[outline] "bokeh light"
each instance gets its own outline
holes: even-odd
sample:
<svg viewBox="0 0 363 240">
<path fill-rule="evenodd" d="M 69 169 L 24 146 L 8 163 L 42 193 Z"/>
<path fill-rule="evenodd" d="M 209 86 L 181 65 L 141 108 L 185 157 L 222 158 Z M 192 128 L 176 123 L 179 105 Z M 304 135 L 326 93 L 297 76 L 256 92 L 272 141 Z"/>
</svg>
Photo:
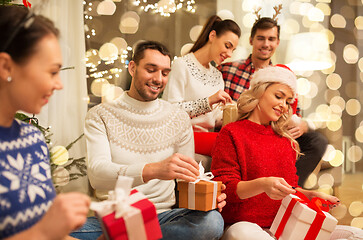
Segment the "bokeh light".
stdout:
<svg viewBox="0 0 363 240">
<path fill-rule="evenodd" d="M 347 212 L 347 208 L 346 205 L 342 204 L 341 204 L 336 207 L 330 210 L 330 212 L 335 218 L 339 220 L 340 219 L 344 218 Z"/>
<path fill-rule="evenodd" d="M 100 2 L 97 7 L 97 13 L 100 15 L 112 15 L 114 14 L 116 10 L 116 6 L 114 2 L 111 0 L 105 0 L 101 2 Z"/>
<path fill-rule="evenodd" d="M 340 76 L 341 75 L 335 74 L 337 73 L 333 73 L 329 75 L 328 75 L 326 79 L 326 85 L 327 85 L 329 89 L 334 90 L 336 90 L 340 88 L 342 84 L 342 80 Z"/>
<path fill-rule="evenodd" d="M 188 53 L 193 46 L 195 44 L 191 43 L 186 43 L 188 44 L 183 45 L 181 49 L 181 56 L 183 56 Z"/>
<path fill-rule="evenodd" d="M 189 33 L 190 39 L 194 42 L 196 41 L 202 30 L 203 26 L 201 25 L 195 25 L 197 26 L 193 26 L 190 31 Z"/>
<path fill-rule="evenodd" d="M 349 44 L 344 47 L 343 56 L 344 60 L 349 64 L 353 64 L 357 63 L 357 62 L 359 58 L 359 52 L 358 48 L 354 45 L 353 44 Z"/>
<path fill-rule="evenodd" d="M 344 154 L 339 150 L 335 150 L 335 152 L 331 152 L 330 154 L 334 156 L 333 157 L 329 162 L 332 166 L 337 167 L 341 165 L 344 161 Z"/>
<path fill-rule="evenodd" d="M 357 115 L 360 111 L 361 110 L 361 106 L 360 102 L 356 99 L 351 99 L 347 101 L 346 106 L 346 110 L 349 115 L 353 116 Z"/>
<path fill-rule="evenodd" d="M 363 30 L 363 16 L 359 16 L 355 19 L 354 23 L 357 29 L 359 30 Z"/>
<path fill-rule="evenodd" d="M 362 214 L 363 210 L 363 203 L 360 201 L 353 201 L 350 205 L 348 210 L 350 215 L 354 217 L 357 217 Z"/>
<path fill-rule="evenodd" d="M 357 128 L 355 132 L 355 136 L 356 140 L 362 143 L 363 143 L 363 126 L 361 126 Z"/>
<path fill-rule="evenodd" d="M 327 148 L 322 158 L 322 160 L 326 161 L 327 162 L 331 161 L 334 157 L 334 156 L 335 155 L 330 153 L 335 152 L 335 149 L 333 145 L 329 144 L 328 144 Z"/>
<path fill-rule="evenodd" d="M 325 3 L 318 3 L 317 5 L 316 3 L 316 8 L 320 9 L 323 13 L 325 16 L 329 16 L 331 13 L 331 9 L 329 5 Z"/>
<path fill-rule="evenodd" d="M 101 59 L 105 61 L 116 60 L 118 57 L 118 48 L 112 43 L 106 43 L 102 45 L 99 51 L 99 55 Z"/>
<path fill-rule="evenodd" d="M 338 14 L 334 14 L 331 18 L 330 21 L 331 25 L 335 28 L 345 28 L 346 26 L 346 21 L 344 17 L 342 15 Z"/>
<path fill-rule="evenodd" d="M 362 150 L 359 146 L 355 145 L 351 146 L 348 150 L 347 155 L 348 160 L 352 162 L 357 162 L 361 160 L 363 154 Z"/>
<path fill-rule="evenodd" d="M 310 189 L 316 186 L 317 182 L 317 176 L 314 174 L 310 174 L 308 178 L 307 179 L 304 184 L 304 188 L 309 189 Z"/>
<path fill-rule="evenodd" d="M 356 217 L 358 218 L 353 218 L 351 222 L 351 226 L 356 227 L 362 229 L 363 229 L 363 217 Z"/>
<path fill-rule="evenodd" d="M 297 81 L 297 94 L 300 95 L 306 95 L 310 90 L 310 82 L 305 78 L 298 78 Z"/>
<path fill-rule="evenodd" d="M 319 22 L 325 21 L 324 20 L 324 13 L 321 9 L 314 7 L 313 7 L 309 9 L 307 15 L 310 21 Z"/>
<path fill-rule="evenodd" d="M 234 19 L 234 14 L 230 11 L 226 9 L 222 9 L 224 10 L 220 10 L 217 14 L 222 20 L 229 19 L 235 20 Z"/>
<path fill-rule="evenodd" d="M 102 97 L 106 93 L 109 86 L 109 82 L 105 79 L 103 78 L 99 78 L 94 80 L 93 81 L 91 84 L 91 91 L 95 96 Z"/>
<path fill-rule="evenodd" d="M 327 173 L 322 174 L 319 178 L 318 183 L 318 184 L 320 188 L 326 187 L 327 186 L 332 187 L 334 184 L 334 178 L 331 174 Z"/>
</svg>

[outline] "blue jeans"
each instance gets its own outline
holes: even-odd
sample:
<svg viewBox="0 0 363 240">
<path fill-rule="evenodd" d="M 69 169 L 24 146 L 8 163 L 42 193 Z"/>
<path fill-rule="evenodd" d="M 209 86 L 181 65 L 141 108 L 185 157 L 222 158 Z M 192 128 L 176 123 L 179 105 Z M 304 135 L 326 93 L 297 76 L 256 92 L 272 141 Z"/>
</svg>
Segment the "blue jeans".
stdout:
<svg viewBox="0 0 363 240">
<path fill-rule="evenodd" d="M 88 217 L 86 223 L 79 229 L 74 231 L 69 235 L 71 236 L 78 239 L 85 240 L 96 240 L 102 233 L 102 228 L 97 218 L 95 217 Z"/>
<path fill-rule="evenodd" d="M 186 209 L 178 208 L 159 213 L 158 218 L 163 236 L 163 240 L 177 240 L 181 239 L 186 240 L 209 240 L 220 239 L 223 234 L 224 226 L 224 222 L 220 213 L 216 210 L 205 212 Z M 102 229 L 100 224 L 96 217 L 88 217 L 86 223 L 79 229 L 70 234 L 72 237 L 83 240 L 96 240 L 102 233 Z"/>
<path fill-rule="evenodd" d="M 186 209 L 178 208 L 167 211 L 158 214 L 158 217 L 162 232 L 163 240 L 177 240 L 181 239 L 186 240 L 209 240 L 220 239 L 223 234 L 224 226 L 224 221 L 220 213 L 216 210 L 206 212 Z"/>
</svg>

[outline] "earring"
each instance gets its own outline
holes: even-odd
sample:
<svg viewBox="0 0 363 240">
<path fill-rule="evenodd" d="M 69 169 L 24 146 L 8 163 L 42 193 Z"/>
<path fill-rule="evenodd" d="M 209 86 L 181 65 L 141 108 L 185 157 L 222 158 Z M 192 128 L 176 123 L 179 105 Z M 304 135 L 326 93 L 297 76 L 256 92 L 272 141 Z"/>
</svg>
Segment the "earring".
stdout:
<svg viewBox="0 0 363 240">
<path fill-rule="evenodd" d="M 10 76 L 7 77 L 7 82 L 11 82 L 12 81 L 12 77 Z"/>
<path fill-rule="evenodd" d="M 257 104 L 257 107 L 260 112 L 261 110 L 259 104 Z"/>
</svg>

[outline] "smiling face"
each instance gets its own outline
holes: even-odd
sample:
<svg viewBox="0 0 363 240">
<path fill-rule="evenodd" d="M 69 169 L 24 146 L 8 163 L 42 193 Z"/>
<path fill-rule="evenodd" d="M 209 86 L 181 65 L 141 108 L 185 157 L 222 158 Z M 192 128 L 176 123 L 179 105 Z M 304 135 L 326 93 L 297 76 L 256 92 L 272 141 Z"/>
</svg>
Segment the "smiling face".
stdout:
<svg viewBox="0 0 363 240">
<path fill-rule="evenodd" d="M 236 48 L 238 44 L 239 38 L 236 34 L 231 31 L 227 31 L 222 34 L 219 36 L 217 36 L 215 31 L 211 31 L 210 36 L 210 40 L 212 44 L 211 47 L 211 61 L 213 61 L 218 65 L 219 65 L 226 59 L 231 57 L 233 52 Z"/>
<path fill-rule="evenodd" d="M 250 43 L 253 47 L 252 52 L 252 58 L 264 61 L 270 60 L 279 44 L 280 40 L 278 38 L 278 31 L 277 27 L 272 27 L 274 28 L 266 29 L 257 29 L 255 34 L 253 38 L 251 39 L 250 37 Z"/>
<path fill-rule="evenodd" d="M 293 100 L 293 92 L 290 87 L 284 84 L 274 83 L 267 87 L 264 93 L 259 100 L 258 106 L 254 109 L 249 118 L 252 121 L 264 125 L 268 125 L 272 121 L 277 121 L 283 114 L 288 112 L 289 105 Z"/>
<path fill-rule="evenodd" d="M 30 113 L 38 114 L 43 106 L 48 103 L 50 97 L 53 93 L 54 90 L 58 90 L 63 88 L 60 78 L 59 73 L 62 63 L 61 52 L 58 40 L 52 33 L 42 38 L 37 44 L 35 48 L 35 52 L 24 64 L 17 64 L 13 62 L 13 67 L 11 72 L 12 80 L 8 85 L 7 93 L 11 104 L 12 110 L 15 111 L 21 110 Z"/>
<path fill-rule="evenodd" d="M 168 80 L 168 76 L 171 70 L 171 62 L 168 56 L 163 54 L 156 50 L 150 49 L 146 49 L 144 52 L 144 56 L 137 65 L 133 60 L 129 64 L 129 72 L 132 77 L 132 81 L 129 92 L 128 91 L 129 96 L 140 101 L 150 101 L 155 100 L 158 96 L 164 89 L 166 85 Z"/>
</svg>

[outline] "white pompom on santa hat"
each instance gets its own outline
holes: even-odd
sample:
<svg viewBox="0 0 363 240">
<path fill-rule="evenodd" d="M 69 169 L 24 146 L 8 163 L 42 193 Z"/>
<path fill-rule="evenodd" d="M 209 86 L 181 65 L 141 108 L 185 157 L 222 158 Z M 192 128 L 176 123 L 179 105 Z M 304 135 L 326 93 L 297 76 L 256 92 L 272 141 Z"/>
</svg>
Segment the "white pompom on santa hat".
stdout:
<svg viewBox="0 0 363 240">
<path fill-rule="evenodd" d="M 293 98 L 294 100 L 297 96 L 296 92 L 297 88 L 297 80 L 296 76 L 290 68 L 285 65 L 279 64 L 278 64 L 274 66 L 268 66 L 264 68 L 260 69 L 254 73 L 253 77 L 251 80 L 251 84 L 250 88 L 252 88 L 256 85 L 260 83 L 271 82 L 284 84 L 290 87 L 293 92 Z"/>
</svg>

